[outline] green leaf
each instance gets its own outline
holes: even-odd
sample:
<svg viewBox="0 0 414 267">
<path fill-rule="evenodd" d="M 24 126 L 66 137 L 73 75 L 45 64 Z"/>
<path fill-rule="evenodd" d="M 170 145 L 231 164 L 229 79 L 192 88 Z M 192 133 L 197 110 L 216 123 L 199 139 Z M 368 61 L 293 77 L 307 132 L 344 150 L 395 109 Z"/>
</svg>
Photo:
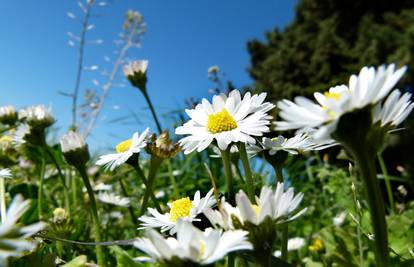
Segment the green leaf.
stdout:
<svg viewBox="0 0 414 267">
<path fill-rule="evenodd" d="M 134 261 L 128 253 L 120 247 L 119 246 L 115 246 L 110 248 L 111 249 L 114 254 L 115 252 L 117 263 L 117 267 L 139 267 L 140 265 Z"/>
<path fill-rule="evenodd" d="M 85 255 L 80 255 L 69 262 L 63 265 L 62 267 L 82 267 L 86 266 L 87 258 Z"/>
</svg>

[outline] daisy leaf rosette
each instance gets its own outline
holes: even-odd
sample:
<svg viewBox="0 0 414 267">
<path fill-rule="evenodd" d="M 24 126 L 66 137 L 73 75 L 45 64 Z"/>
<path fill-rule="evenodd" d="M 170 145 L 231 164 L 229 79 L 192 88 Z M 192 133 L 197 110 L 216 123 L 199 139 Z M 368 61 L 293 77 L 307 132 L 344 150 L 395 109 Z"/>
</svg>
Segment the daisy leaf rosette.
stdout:
<svg viewBox="0 0 414 267">
<path fill-rule="evenodd" d="M 96 163 L 99 166 L 104 166 L 108 170 L 112 171 L 116 168 L 125 163 L 134 155 L 140 153 L 140 151 L 146 147 L 149 130 L 147 127 L 142 133 L 136 132 L 132 135 L 131 139 L 126 140 L 120 143 L 116 147 L 116 153 L 112 153 L 105 155 L 100 156 L 100 157 Z"/>
<path fill-rule="evenodd" d="M 148 208 L 149 216 L 145 215 L 141 216 L 139 219 L 142 223 L 139 229 L 156 228 L 161 228 L 161 232 L 169 231 L 171 235 L 175 234 L 177 231 L 177 224 L 179 220 L 183 220 L 191 222 L 196 221 L 201 221 L 196 217 L 206 209 L 213 207 L 216 203 L 213 193 L 213 189 L 211 189 L 206 195 L 205 197 L 201 197 L 200 191 L 197 191 L 194 196 L 193 201 L 189 197 L 185 197 L 174 201 L 168 204 L 170 211 L 163 214 L 152 208 Z"/>
<path fill-rule="evenodd" d="M 337 129 L 338 124 L 343 115 L 349 113 L 362 109 L 367 108 L 371 111 L 372 107 L 382 101 L 391 91 L 404 74 L 406 70 L 405 66 L 396 70 L 395 64 L 391 64 L 387 66 L 383 65 L 376 69 L 373 67 L 363 67 L 358 75 L 352 75 L 349 80 L 349 86 L 341 85 L 333 87 L 323 94 L 318 92 L 314 94 L 316 102 L 301 96 L 295 98 L 294 102 L 286 99 L 278 102 L 277 106 L 280 110 L 279 116 L 284 120 L 275 122 L 275 130 L 286 130 L 312 128 L 316 129 L 314 137 L 320 140 L 325 140 L 334 139 L 333 134 Z"/>
<path fill-rule="evenodd" d="M 199 230 L 187 221 L 179 220 L 177 226 L 177 238 L 170 237 L 165 238 L 157 232 L 151 229 L 147 230 L 147 237 L 138 239 L 133 245 L 146 254 L 150 256 L 152 260 L 160 263 L 164 266 L 171 266 L 175 267 L 184 266 L 193 266 L 210 265 L 222 259 L 229 253 L 242 250 L 251 250 L 252 246 L 247 240 L 247 232 L 242 230 L 234 230 L 226 231 L 209 228 L 204 231 Z"/>
<path fill-rule="evenodd" d="M 191 119 L 183 125 L 177 128 L 175 132 L 179 135 L 188 135 L 179 141 L 183 148 L 185 155 L 195 151 L 200 152 L 208 147 L 214 140 L 221 150 L 226 150 L 230 144 L 240 142 L 251 144 L 255 144 L 255 137 L 260 136 L 269 131 L 269 127 L 271 116 L 267 114 L 275 105 L 264 101 L 266 97 L 265 93 L 258 95 L 251 95 L 248 91 L 242 98 L 239 90 L 233 90 L 228 95 L 222 94 L 213 96 L 212 103 L 205 99 L 193 109 L 186 109 L 186 113 Z"/>
<path fill-rule="evenodd" d="M 24 200 L 22 196 L 18 195 L 13 198 L 13 199 L 8 209 L 7 210 L 6 217 L 0 225 L 0 266 L 8 266 L 8 258 L 13 257 L 19 257 L 24 255 L 24 253 L 33 250 L 37 246 L 37 242 L 29 238 L 43 229 L 47 224 L 40 222 L 25 226 L 18 223 L 19 220 L 30 207 L 30 200 Z"/>
</svg>

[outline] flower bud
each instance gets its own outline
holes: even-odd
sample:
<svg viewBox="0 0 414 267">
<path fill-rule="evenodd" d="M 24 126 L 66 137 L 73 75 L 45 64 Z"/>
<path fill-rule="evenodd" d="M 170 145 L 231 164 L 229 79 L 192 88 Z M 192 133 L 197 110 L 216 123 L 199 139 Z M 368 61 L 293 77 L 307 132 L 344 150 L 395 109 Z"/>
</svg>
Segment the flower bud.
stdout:
<svg viewBox="0 0 414 267">
<path fill-rule="evenodd" d="M 62 151 L 68 163 L 76 167 L 86 166 L 85 165 L 90 158 L 87 144 L 84 141 L 82 137 L 75 132 L 70 131 L 61 138 L 60 142 Z"/>
<path fill-rule="evenodd" d="M 151 140 L 147 145 L 146 149 L 147 153 L 155 156 L 159 158 L 164 159 L 171 158 L 178 154 L 181 149 L 181 148 L 178 143 L 174 144 L 172 140 L 170 139 L 169 134 L 167 131 L 163 131 L 157 138 L 155 134 L 152 135 Z"/>
<path fill-rule="evenodd" d="M 148 65 L 148 61 L 146 60 L 137 60 L 135 61 L 129 62 L 128 64 L 124 66 L 123 70 L 126 77 L 131 83 L 133 86 L 138 88 L 142 91 L 145 91 L 146 89 L 147 78 L 146 74 Z"/>
<path fill-rule="evenodd" d="M 4 107 L 0 107 L 0 123 L 8 125 L 14 125 L 16 122 L 18 118 L 18 116 L 16 110 L 13 106 L 2 106 Z"/>
</svg>

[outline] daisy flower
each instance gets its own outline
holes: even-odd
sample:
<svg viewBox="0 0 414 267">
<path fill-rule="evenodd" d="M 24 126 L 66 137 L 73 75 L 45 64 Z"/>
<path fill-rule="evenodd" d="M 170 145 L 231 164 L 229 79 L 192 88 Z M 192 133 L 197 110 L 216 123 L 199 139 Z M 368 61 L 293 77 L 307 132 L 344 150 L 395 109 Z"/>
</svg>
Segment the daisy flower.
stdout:
<svg viewBox="0 0 414 267">
<path fill-rule="evenodd" d="M 25 252 L 33 250 L 38 245 L 35 241 L 27 238 L 32 236 L 44 228 L 46 224 L 42 222 L 35 223 L 27 226 L 22 225 L 17 222 L 30 207 L 30 200 L 25 200 L 18 194 L 12 201 L 7 211 L 5 220 L 0 225 L 0 266 L 8 266 L 7 262 L 10 257 L 21 257 Z"/>
<path fill-rule="evenodd" d="M 392 64 L 387 67 L 383 65 L 376 69 L 372 67 L 363 67 L 358 75 L 351 75 L 349 82 L 349 86 L 341 85 L 330 88 L 328 92 L 322 93 L 316 92 L 314 96 L 317 102 L 312 101 L 304 97 L 296 97 L 294 101 L 286 100 L 279 101 L 277 106 L 280 110 L 280 116 L 284 121 L 276 121 L 276 130 L 285 130 L 309 128 L 316 128 L 315 138 L 320 139 L 330 139 L 332 134 L 336 129 L 337 124 L 342 115 L 357 109 L 363 108 L 369 105 L 374 105 L 378 103 L 387 96 L 406 71 L 406 66 L 395 71 L 395 65 Z"/>
<path fill-rule="evenodd" d="M 264 102 L 266 96 L 265 92 L 259 95 L 252 95 L 248 92 L 242 98 L 238 90 L 234 90 L 227 95 L 222 94 L 213 96 L 212 103 L 205 99 L 193 109 L 185 111 L 191 119 L 182 126 L 178 127 L 175 132 L 179 135 L 190 135 L 183 138 L 179 141 L 183 148 L 186 155 L 196 150 L 200 152 L 206 148 L 215 140 L 218 146 L 222 150 L 226 150 L 231 143 L 241 142 L 251 144 L 255 143 L 254 136 L 262 136 L 264 132 L 268 132 L 271 116 L 266 113 L 274 107 L 272 103 Z"/>
<path fill-rule="evenodd" d="M 113 193 L 103 192 L 98 194 L 98 199 L 102 202 L 104 203 L 122 207 L 127 207 L 130 205 L 130 201 L 129 198 L 125 198 L 117 195 Z"/>
<path fill-rule="evenodd" d="M 11 173 L 10 169 L 1 169 L 0 172 L 0 178 L 9 178 L 11 177 Z"/>
<path fill-rule="evenodd" d="M 394 128 L 404 121 L 414 108 L 414 104 L 411 100 L 411 94 L 407 93 L 401 95 L 401 92 L 398 90 L 394 90 L 388 97 L 383 104 L 377 104 L 374 110 L 374 122 L 380 122 L 381 127 L 387 127 Z"/>
<path fill-rule="evenodd" d="M 295 251 L 300 249 L 303 247 L 304 247 L 306 242 L 304 238 L 300 237 L 293 237 L 295 238 L 290 238 L 288 239 L 287 250 L 290 251 Z M 276 250 L 274 254 L 275 257 L 281 257 L 281 252 L 280 250 Z"/>
<path fill-rule="evenodd" d="M 163 214 L 159 213 L 156 209 L 148 208 L 149 216 L 143 215 L 139 219 L 142 223 L 139 229 L 154 228 L 161 228 L 161 232 L 169 231 L 171 235 L 176 233 L 177 229 L 176 228 L 178 220 L 181 219 L 192 222 L 193 221 L 201 221 L 195 217 L 203 212 L 206 208 L 210 208 L 216 204 L 216 201 L 213 195 L 213 189 L 211 189 L 206 195 L 205 197 L 201 198 L 200 191 L 197 191 L 194 196 L 192 201 L 189 197 L 185 197 L 174 201 L 168 204 L 171 211 Z"/>
<path fill-rule="evenodd" d="M 44 105 L 35 105 L 26 108 L 19 111 L 19 119 L 23 120 L 28 124 L 31 126 L 36 127 L 41 127 L 45 128 L 51 126 L 55 121 L 54 117 L 52 116 L 52 112 L 51 107 L 47 107 Z"/>
<path fill-rule="evenodd" d="M 17 120 L 18 116 L 15 108 L 14 107 L 9 105 L 10 106 L 4 106 L 0 107 L 0 123 L 11 125 L 15 123 Z"/>
<path fill-rule="evenodd" d="M 217 230 L 209 228 L 204 231 L 199 230 L 189 222 L 180 220 L 177 225 L 177 238 L 170 237 L 166 239 L 154 230 L 147 230 L 147 238 L 139 238 L 134 244 L 134 246 L 151 257 L 155 261 L 162 263 L 168 266 L 170 261 L 178 259 L 184 263 L 189 262 L 195 263 L 201 265 L 206 265 L 211 264 L 225 257 L 230 252 L 242 250 L 251 250 L 252 246 L 247 240 L 247 232 L 241 230 L 227 231 Z"/>
<path fill-rule="evenodd" d="M 131 139 L 126 140 L 120 143 L 116 147 L 116 152 L 118 153 L 113 153 L 101 156 L 96 163 L 96 165 L 103 166 L 111 171 L 112 171 L 117 167 L 123 164 L 133 155 L 140 152 L 145 147 L 147 143 L 147 139 L 149 131 L 149 128 L 147 128 L 139 135 L 138 131 L 134 133 Z"/>
<path fill-rule="evenodd" d="M 136 73 L 141 73 L 145 74 L 147 70 L 148 66 L 148 60 L 136 60 L 130 62 L 123 67 L 124 75 L 127 77 L 136 75 L 134 74 Z"/>
<path fill-rule="evenodd" d="M 268 150 L 269 155 L 275 155 L 279 151 L 284 151 L 295 155 L 302 152 L 306 151 L 317 150 L 322 150 L 331 146 L 335 145 L 333 140 L 326 142 L 318 142 L 312 138 L 309 134 L 305 133 L 299 133 L 293 137 L 287 138 L 280 136 L 274 138 L 270 138 L 264 137 L 262 140 L 262 145 L 264 150 Z"/>
<path fill-rule="evenodd" d="M 213 225 L 217 225 L 225 229 L 232 229 L 234 228 L 232 216 L 234 216 L 238 219 L 240 223 L 245 224 L 245 222 L 249 222 L 255 225 L 259 225 L 267 218 L 268 218 L 277 223 L 284 223 L 294 220 L 306 212 L 307 208 L 297 211 L 299 205 L 303 198 L 303 193 L 299 193 L 295 197 L 293 188 L 289 188 L 285 193 L 283 183 L 278 183 L 275 191 L 270 188 L 271 187 L 264 186 L 261 191 L 259 196 L 256 196 L 256 204 L 252 204 L 245 193 L 241 189 L 236 196 L 236 207 L 232 206 L 223 200 L 222 202 L 220 211 L 209 209 L 207 209 L 203 212 Z"/>
</svg>

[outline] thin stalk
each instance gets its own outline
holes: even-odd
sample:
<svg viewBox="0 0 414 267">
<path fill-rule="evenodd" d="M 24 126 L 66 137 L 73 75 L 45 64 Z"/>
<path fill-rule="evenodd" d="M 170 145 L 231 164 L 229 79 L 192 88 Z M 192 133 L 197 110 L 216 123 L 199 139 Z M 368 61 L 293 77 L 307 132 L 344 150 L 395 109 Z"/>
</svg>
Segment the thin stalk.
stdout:
<svg viewBox="0 0 414 267">
<path fill-rule="evenodd" d="M 254 203 L 255 201 L 255 193 L 254 186 L 251 169 L 246 150 L 245 144 L 240 142 L 238 146 L 239 148 L 240 159 L 241 159 L 244 170 L 244 171 L 246 178 L 248 196 L 251 202 Z"/>
<path fill-rule="evenodd" d="M 90 17 L 90 12 L 93 2 L 94 1 L 88 1 L 88 2 L 84 18 L 82 24 L 82 30 L 80 38 L 79 49 L 79 55 L 77 69 L 77 74 L 75 84 L 74 91 L 72 95 L 72 128 L 76 130 L 77 108 L 77 102 L 79 93 L 81 78 L 83 70 L 84 56 L 84 51 L 86 35 Z"/>
<path fill-rule="evenodd" d="M 385 206 L 377 179 L 375 164 L 375 154 L 371 155 L 367 150 L 362 147 L 354 150 L 353 153 L 364 182 L 371 218 L 371 223 L 373 226 L 374 234 L 374 238 L 376 266 L 381 267 L 385 267 L 389 266 L 389 262 L 388 241 L 386 220 L 385 213 Z"/>
<path fill-rule="evenodd" d="M 387 192 L 388 198 L 390 205 L 390 209 L 392 214 L 396 213 L 395 212 L 395 207 L 393 195 L 390 181 L 390 177 L 388 174 L 387 168 L 384 160 L 381 153 L 379 153 L 377 154 L 378 162 L 379 162 L 382 173 L 383 174 Z"/>
<path fill-rule="evenodd" d="M 146 189 L 142 203 L 140 214 L 141 217 L 145 212 L 148 204 L 149 197 L 153 194 L 152 188 L 158 169 L 162 162 L 162 160 L 161 159 L 156 157 L 157 156 L 152 156 L 151 159 L 150 170 L 148 176 L 148 180 Z M 157 203 L 155 199 L 155 203 Z"/>
<path fill-rule="evenodd" d="M 48 155 L 58 172 L 61 182 L 63 186 L 64 199 L 65 203 L 65 207 L 66 211 L 70 214 L 70 207 L 69 196 L 68 187 L 66 186 L 65 177 L 60 166 L 55 157 L 53 153 L 50 148 L 46 144 L 44 149 Z"/>
<path fill-rule="evenodd" d="M 287 261 L 288 253 L 288 224 L 286 224 L 282 226 L 282 243 L 281 256 L 282 260 L 283 260 Z"/>
<path fill-rule="evenodd" d="M 133 165 L 133 166 L 136 171 L 138 175 L 137 177 L 141 179 L 145 186 L 147 191 L 148 186 L 148 182 L 142 170 L 139 165 L 140 164 L 135 164 L 137 165 Z M 155 196 L 153 191 L 151 191 L 150 194 L 151 199 L 158 212 L 162 212 L 162 210 Z M 138 185 L 141 181 L 138 180 Z"/>
<path fill-rule="evenodd" d="M 74 207 L 77 207 L 78 198 L 77 195 L 77 181 L 76 177 L 72 177 L 71 172 L 72 171 L 69 171 L 70 175 L 70 178 L 72 190 L 72 203 Z"/>
<path fill-rule="evenodd" d="M 1 215 L 1 219 L 2 223 L 4 223 L 6 219 L 6 208 L 5 191 L 5 183 L 4 178 L 0 178 L 0 193 L 1 209 L 0 207 Z"/>
<path fill-rule="evenodd" d="M 84 166 L 83 167 L 79 167 L 78 170 L 83 180 L 85 187 L 86 187 L 89 198 L 91 207 L 91 214 L 93 218 L 94 228 L 95 242 L 101 242 L 101 238 L 100 221 L 98 213 L 97 206 L 94 193 Z M 96 250 L 98 265 L 101 266 L 106 266 L 105 261 L 105 257 L 103 249 L 103 247 L 98 245 L 97 247 L 96 245 Z"/>
<path fill-rule="evenodd" d="M 234 255 L 230 255 L 232 254 L 228 255 L 227 263 L 227 267 L 234 267 L 235 265 L 235 259 Z"/>
<path fill-rule="evenodd" d="M 234 197 L 233 184 L 233 177 L 231 169 L 230 154 L 230 147 L 225 150 L 220 150 L 221 152 L 222 160 L 223 164 L 224 172 L 226 178 L 227 192 L 228 196 L 227 196 L 230 202 L 233 202 Z"/>
<path fill-rule="evenodd" d="M 162 130 L 162 129 L 161 125 L 159 121 L 156 113 L 151 100 L 145 87 L 144 89 L 140 91 L 142 92 L 147 103 L 149 107 L 155 123 L 159 134 L 161 134 Z"/>
<path fill-rule="evenodd" d="M 139 222 L 135 219 L 137 218 L 134 213 L 134 211 L 131 204 L 128 207 L 131 218 L 133 225 L 137 225 L 138 223 Z M 123 181 L 121 177 L 119 180 L 119 181 L 123 195 L 127 198 L 129 198 L 129 195 L 127 191 Z"/>
<path fill-rule="evenodd" d="M 41 168 L 40 171 L 39 178 L 38 197 L 38 210 L 39 220 L 42 220 L 43 216 L 43 211 L 42 209 L 43 205 L 42 200 L 43 202 L 43 184 L 45 172 L 45 167 L 46 163 L 44 158 L 42 158 Z"/>
</svg>

